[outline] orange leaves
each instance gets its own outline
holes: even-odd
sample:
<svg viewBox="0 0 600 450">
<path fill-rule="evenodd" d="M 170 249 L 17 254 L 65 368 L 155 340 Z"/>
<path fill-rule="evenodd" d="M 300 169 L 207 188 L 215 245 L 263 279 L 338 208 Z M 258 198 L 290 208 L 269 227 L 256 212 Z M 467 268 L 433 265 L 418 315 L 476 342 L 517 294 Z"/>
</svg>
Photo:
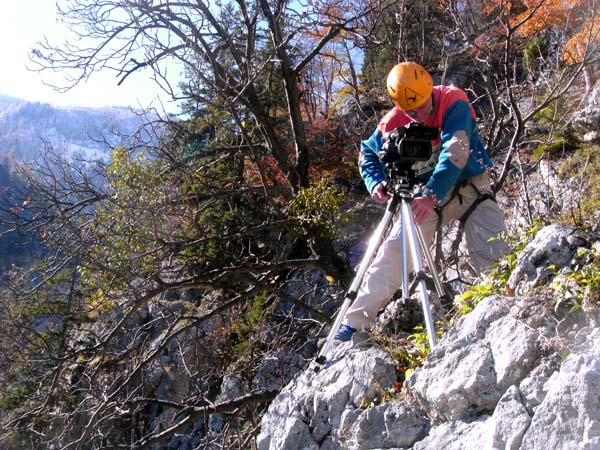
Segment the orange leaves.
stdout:
<svg viewBox="0 0 600 450">
<path fill-rule="evenodd" d="M 553 28 L 562 28 L 569 20 L 570 10 L 569 3 L 564 0 L 541 0 L 534 1 L 530 0 L 526 2 L 526 9 L 514 17 L 511 21 L 514 25 L 523 21 L 523 23 L 519 31 L 523 36 L 531 36 L 546 29 Z"/>
<path fill-rule="evenodd" d="M 319 14 L 321 18 L 326 19 L 333 17 L 343 17 L 350 8 L 351 10 L 352 4 L 347 0 L 330 0 L 332 1 L 323 2 L 318 6 Z"/>
<path fill-rule="evenodd" d="M 526 37 L 550 29 L 561 29 L 566 31 L 567 35 L 572 34 L 563 47 L 563 60 L 567 63 L 580 63 L 589 53 L 591 47 L 599 45 L 599 21 L 597 4 L 595 0 L 546 0 L 542 1 L 528 0 L 527 3 L 537 8 L 531 18 L 525 22 L 519 32 Z M 530 12 L 530 10 L 521 14 L 517 19 Z"/>
<path fill-rule="evenodd" d="M 263 155 L 259 161 L 246 157 L 244 160 L 244 178 L 249 186 L 258 187 L 266 183 L 271 183 L 283 186 L 287 184 L 285 175 L 281 171 L 277 162 L 272 155 Z M 261 175 L 261 167 L 263 172 L 267 179 L 263 179 Z M 292 149 L 290 147 L 290 157 L 292 153 Z"/>
<path fill-rule="evenodd" d="M 493 0 L 490 1 L 483 1 L 483 10 L 485 14 L 490 16 L 495 15 L 501 14 L 504 16 L 513 16 L 521 12 L 525 7 L 524 2 L 520 1 Z"/>
<path fill-rule="evenodd" d="M 594 0 L 524 0 L 518 1 L 491 0 L 483 2 L 483 10 L 487 16 L 501 15 L 507 18 L 512 27 L 519 25 L 519 33 L 524 36 L 529 36 L 550 28 L 563 28 L 568 26 L 572 29 L 582 22 L 583 18 L 590 16 L 590 12 L 595 2 Z"/>
<path fill-rule="evenodd" d="M 351 139 L 345 130 L 345 124 L 338 121 L 324 118 L 320 118 L 311 122 L 307 129 L 307 135 L 312 152 L 312 159 L 313 163 L 311 167 L 312 174 L 316 176 L 329 175 L 337 179 L 348 181 L 352 181 L 359 178 L 357 166 L 357 154 L 353 145 L 350 145 Z"/>
<path fill-rule="evenodd" d="M 318 17 L 317 26 L 313 31 L 313 39 L 318 39 L 323 37 L 329 33 L 333 24 L 339 23 L 339 19 L 345 17 L 350 10 L 352 10 L 352 5 L 346 0 L 333 0 L 331 1 L 321 2 L 314 5 L 316 9 Z"/>
<path fill-rule="evenodd" d="M 597 0 L 520 0 L 514 1 L 492 0 L 483 2 L 483 10 L 489 16 L 498 16 L 520 36 L 529 39 L 539 34 L 552 29 L 561 30 L 569 37 L 562 48 L 564 54 L 563 60 L 568 63 L 575 63 L 581 61 L 592 45 L 597 47 L 600 36 Z"/>
<path fill-rule="evenodd" d="M 573 35 L 571 39 L 567 42 L 565 46 L 563 59 L 566 63 L 573 64 L 581 62 L 589 53 L 589 49 L 594 46 L 597 47 L 600 43 L 600 19 L 596 14 L 592 17 L 586 19 L 580 31 Z"/>
</svg>

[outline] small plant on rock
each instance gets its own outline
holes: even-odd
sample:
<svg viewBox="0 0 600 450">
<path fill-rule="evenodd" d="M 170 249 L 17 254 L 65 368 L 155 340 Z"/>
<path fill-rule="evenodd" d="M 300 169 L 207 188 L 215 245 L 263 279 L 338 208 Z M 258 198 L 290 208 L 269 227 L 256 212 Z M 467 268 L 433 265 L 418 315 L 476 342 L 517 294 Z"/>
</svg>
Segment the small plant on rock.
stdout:
<svg viewBox="0 0 600 450">
<path fill-rule="evenodd" d="M 525 247 L 537 233 L 541 229 L 542 225 L 540 221 L 536 221 L 533 225 L 526 227 L 523 231 L 512 236 L 507 236 L 506 240 L 513 251 L 506 255 L 491 267 L 489 271 L 481 277 L 479 281 L 471 286 L 454 300 L 460 316 L 467 314 L 471 311 L 486 297 L 497 294 L 513 294 L 507 291 L 507 283 L 510 276 L 517 265 L 519 255 Z"/>
</svg>

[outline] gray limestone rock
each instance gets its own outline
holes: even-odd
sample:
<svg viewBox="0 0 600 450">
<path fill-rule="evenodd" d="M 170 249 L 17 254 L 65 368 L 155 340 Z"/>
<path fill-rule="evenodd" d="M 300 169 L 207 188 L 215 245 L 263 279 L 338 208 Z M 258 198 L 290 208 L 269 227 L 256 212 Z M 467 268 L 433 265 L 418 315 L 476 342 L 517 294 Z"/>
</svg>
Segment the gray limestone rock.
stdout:
<svg viewBox="0 0 600 450">
<path fill-rule="evenodd" d="M 509 278 L 507 287 L 511 292 L 519 294 L 526 293 L 529 287 L 535 286 L 543 282 L 555 272 L 556 268 L 565 266 L 573 256 L 577 248 L 585 243 L 577 228 L 561 225 L 551 225 L 540 230 L 532 241 L 526 247 L 519 256 L 517 266 Z"/>
<path fill-rule="evenodd" d="M 302 373 L 286 386 L 272 403 L 263 419 L 261 431 L 258 437 L 258 446 L 260 450 L 274 449 L 289 450 L 311 448 L 311 445 L 324 442 L 329 435 L 336 437 L 336 433 L 340 426 L 342 415 L 345 411 L 368 406 L 379 398 L 385 389 L 390 388 L 395 380 L 394 364 L 389 355 L 380 347 L 371 345 L 363 345 L 353 348 L 346 344 L 340 344 L 332 349 L 332 353 L 326 365 L 318 371 L 309 369 Z M 291 431 L 294 435 L 293 439 L 289 437 Z"/>
<path fill-rule="evenodd" d="M 505 393 L 499 401 L 490 421 L 491 448 L 495 450 L 519 450 L 523 436 L 530 424 L 531 418 L 521 399 L 519 391 L 516 386 L 511 386 Z"/>
<path fill-rule="evenodd" d="M 499 400 L 507 389 L 527 376 L 539 358 L 538 333 L 513 316 L 508 305 L 499 297 L 488 297 L 454 327 L 430 354 L 422 369 L 415 372 L 405 383 L 405 387 L 431 418 L 445 420 L 461 420 L 483 414 L 491 414 Z"/>
<path fill-rule="evenodd" d="M 258 442 L 258 450 L 600 450 L 600 314 L 596 304 L 584 305 L 585 314 L 570 314 L 572 321 L 558 316 L 552 305 L 558 300 L 536 295 L 509 297 L 496 295 L 482 300 L 476 308 L 457 322 L 429 354 L 425 363 L 405 381 L 403 395 L 394 401 L 381 403 L 382 394 L 394 383 L 394 362 L 386 351 L 369 341 L 356 337 L 351 343 L 334 345 L 326 363 L 317 373 L 310 368 L 296 376 L 271 404 L 263 419 Z M 520 258 L 518 267 L 511 278 L 517 287 L 527 293 L 530 283 L 542 282 L 550 266 L 557 272 L 571 263 L 573 253 L 584 241 L 576 229 L 555 225 L 543 229 Z"/>
<path fill-rule="evenodd" d="M 485 443 L 488 435 L 489 421 L 489 417 L 483 416 L 471 422 L 455 421 L 446 422 L 437 426 L 432 428 L 428 436 L 414 445 L 411 450 L 487 450 Z"/>
<path fill-rule="evenodd" d="M 559 371 L 555 372 L 546 383 L 547 394 L 542 402 L 535 410 L 530 426 L 524 436 L 521 450 L 571 449 L 600 449 L 600 351 L 597 345 L 594 350 L 586 353 L 570 355 L 564 362 Z"/>
</svg>

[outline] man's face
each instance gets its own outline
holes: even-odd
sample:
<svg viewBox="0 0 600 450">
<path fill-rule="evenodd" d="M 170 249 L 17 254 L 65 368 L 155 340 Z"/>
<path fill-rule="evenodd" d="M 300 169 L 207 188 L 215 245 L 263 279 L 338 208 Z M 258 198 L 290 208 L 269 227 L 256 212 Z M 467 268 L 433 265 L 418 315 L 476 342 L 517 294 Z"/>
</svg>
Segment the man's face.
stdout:
<svg viewBox="0 0 600 450">
<path fill-rule="evenodd" d="M 422 105 L 417 108 L 410 110 L 404 110 L 404 113 L 408 116 L 414 121 L 417 122 L 424 123 L 427 118 L 432 112 L 432 100 L 430 96 Z"/>
</svg>

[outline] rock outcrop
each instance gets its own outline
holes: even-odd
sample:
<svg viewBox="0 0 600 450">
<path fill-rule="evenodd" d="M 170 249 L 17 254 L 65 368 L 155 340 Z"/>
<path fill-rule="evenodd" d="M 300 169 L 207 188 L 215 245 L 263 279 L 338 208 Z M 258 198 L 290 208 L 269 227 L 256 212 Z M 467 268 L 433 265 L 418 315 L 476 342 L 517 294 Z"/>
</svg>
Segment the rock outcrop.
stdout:
<svg viewBox="0 0 600 450">
<path fill-rule="evenodd" d="M 584 140 L 593 140 L 598 138 L 598 129 L 600 125 L 600 83 L 597 82 L 585 98 L 582 106 L 573 119 L 574 124 L 584 133 Z"/>
<path fill-rule="evenodd" d="M 597 304 L 562 310 L 556 306 L 562 302 L 540 289 L 543 282 L 572 270 L 580 255 L 594 250 L 594 245 L 571 228 L 555 226 L 543 229 L 522 254 L 511 279 L 512 290 L 518 292 L 517 296 L 494 295 L 482 300 L 473 311 L 461 318 L 430 353 L 425 363 L 408 377 L 400 394 L 394 394 L 396 363 L 385 348 L 358 334 L 351 343 L 336 344 L 323 367 L 313 365 L 293 379 L 271 404 L 263 419 L 257 446 L 261 450 L 372 450 L 395 449 L 433 450 L 484 449 L 523 450 L 600 449 L 600 313 Z"/>
</svg>

